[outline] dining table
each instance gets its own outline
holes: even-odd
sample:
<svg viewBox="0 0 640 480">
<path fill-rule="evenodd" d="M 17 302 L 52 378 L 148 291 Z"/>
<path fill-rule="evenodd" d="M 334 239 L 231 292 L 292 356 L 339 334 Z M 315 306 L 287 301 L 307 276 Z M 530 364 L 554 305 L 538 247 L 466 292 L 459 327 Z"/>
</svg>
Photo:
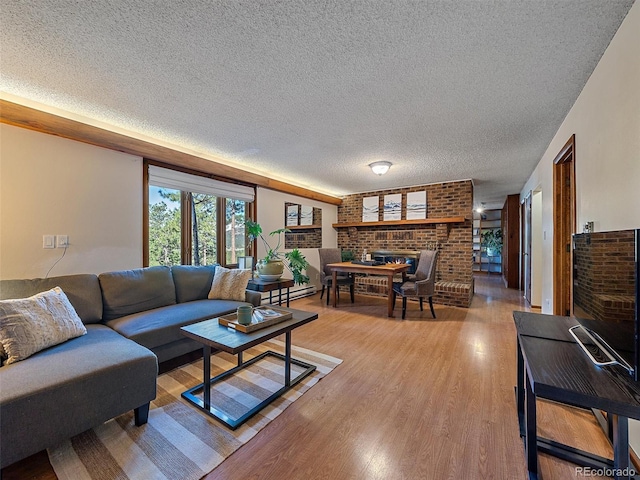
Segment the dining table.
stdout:
<svg viewBox="0 0 640 480">
<path fill-rule="evenodd" d="M 331 263 L 326 265 L 332 272 L 332 284 L 333 308 L 337 308 L 337 277 L 338 273 L 345 273 L 362 274 L 386 276 L 388 280 L 388 286 L 387 313 L 388 317 L 394 317 L 393 311 L 394 307 L 393 282 L 394 275 L 403 273 L 403 279 L 406 272 L 410 267 L 410 264 L 404 263 L 387 263 L 379 265 L 374 262 L 360 262 L 346 261 L 344 262 Z"/>
</svg>

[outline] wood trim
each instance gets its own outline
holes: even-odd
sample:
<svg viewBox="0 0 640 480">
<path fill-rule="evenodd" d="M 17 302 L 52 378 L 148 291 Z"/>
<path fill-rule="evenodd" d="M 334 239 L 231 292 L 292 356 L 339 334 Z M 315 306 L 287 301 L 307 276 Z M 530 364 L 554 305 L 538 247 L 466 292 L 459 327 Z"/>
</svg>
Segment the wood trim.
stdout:
<svg viewBox="0 0 640 480">
<path fill-rule="evenodd" d="M 334 205 L 341 205 L 342 199 L 296 186 L 210 160 L 108 130 L 0 99 L 0 122 L 10 125 L 57 136 L 129 154 L 151 159 L 175 166 L 187 168 L 229 179 L 235 179 L 258 186 Z"/>
<path fill-rule="evenodd" d="M 300 230 L 319 229 L 323 227 L 320 225 L 298 225 L 296 226 L 288 226 L 284 227 L 292 231 L 296 230 Z"/>
<path fill-rule="evenodd" d="M 181 265 L 192 265 L 192 230 L 193 224 L 191 215 L 192 201 L 189 196 L 189 192 L 181 192 L 181 203 L 180 201 L 181 216 L 180 220 L 181 224 Z"/>
<path fill-rule="evenodd" d="M 219 265 L 227 267 L 226 260 L 226 204 L 225 206 L 226 198 L 218 197 L 216 201 L 216 221 L 217 249 L 216 253 L 217 261 Z"/>
<path fill-rule="evenodd" d="M 567 162 L 572 160 L 571 155 L 573 154 L 575 147 L 575 134 L 572 135 L 560 151 L 556 156 L 553 161 L 554 165 Z"/>
<path fill-rule="evenodd" d="M 143 230 L 142 234 L 143 236 L 143 267 L 149 267 L 149 201 L 148 168 L 148 163 L 146 159 L 143 162 L 142 182 L 143 204 L 142 210 L 143 220 L 142 224 Z"/>
<path fill-rule="evenodd" d="M 567 315 L 571 308 L 572 285 L 571 276 L 572 254 L 570 246 L 572 234 L 576 231 L 575 172 L 575 134 L 573 134 L 553 160 L 553 218 L 554 223 L 553 246 L 553 298 L 554 302 L 553 313 L 557 315 Z"/>
<path fill-rule="evenodd" d="M 336 223 L 332 224 L 332 228 L 363 227 L 368 227 L 373 226 L 377 227 L 388 226 L 399 226 L 416 225 L 435 224 L 458 223 L 462 223 L 467 219 L 463 216 L 458 216 L 456 217 L 436 218 L 403 220 L 385 221 L 363 222 L 354 222 Z"/>
<path fill-rule="evenodd" d="M 246 248 L 247 255 L 254 257 L 254 267 L 257 260 L 257 238 L 252 241 L 248 241 L 248 235 L 245 240 L 247 249 Z M 248 205 L 249 211 L 245 212 L 245 215 L 249 220 L 256 221 L 257 217 L 257 199 L 252 203 Z M 246 229 L 245 234 L 246 236 Z"/>
<path fill-rule="evenodd" d="M 502 275 L 506 287 L 511 288 L 520 289 L 519 279 L 520 249 L 520 215 L 519 194 L 508 195 L 502 210 L 501 221 L 501 225 L 503 234 L 502 265 Z"/>
</svg>

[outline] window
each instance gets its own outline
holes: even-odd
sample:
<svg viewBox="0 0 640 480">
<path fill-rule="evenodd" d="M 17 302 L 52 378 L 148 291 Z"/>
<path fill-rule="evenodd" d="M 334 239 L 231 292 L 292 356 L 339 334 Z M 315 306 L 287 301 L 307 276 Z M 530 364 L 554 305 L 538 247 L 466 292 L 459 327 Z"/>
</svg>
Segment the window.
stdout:
<svg viewBox="0 0 640 480">
<path fill-rule="evenodd" d="M 180 232 L 181 228 L 180 191 L 169 189 L 149 186 L 149 218 L 148 222 L 149 240 L 148 244 L 149 266 L 164 265 L 176 265 L 181 263 L 181 251 Z"/>
<path fill-rule="evenodd" d="M 198 265 L 208 265 L 217 264 L 236 266 L 238 257 L 247 255 L 244 224 L 246 216 L 250 213 L 254 195 L 254 188 L 219 181 L 204 177 L 159 167 L 154 165 L 148 165 L 148 218 L 146 235 L 145 264 L 150 266 L 187 264 Z"/>
<path fill-rule="evenodd" d="M 246 202 L 232 199 L 225 199 L 225 228 L 226 264 L 237 264 L 237 258 L 246 255 L 246 242 L 245 229 L 244 225 L 246 212 Z"/>
<path fill-rule="evenodd" d="M 185 193 L 187 210 L 191 217 L 190 228 L 191 236 L 190 240 L 191 248 L 191 265 L 209 265 L 218 263 L 217 252 L 217 205 L 218 197 L 206 194 L 201 194 L 190 192 Z"/>
</svg>

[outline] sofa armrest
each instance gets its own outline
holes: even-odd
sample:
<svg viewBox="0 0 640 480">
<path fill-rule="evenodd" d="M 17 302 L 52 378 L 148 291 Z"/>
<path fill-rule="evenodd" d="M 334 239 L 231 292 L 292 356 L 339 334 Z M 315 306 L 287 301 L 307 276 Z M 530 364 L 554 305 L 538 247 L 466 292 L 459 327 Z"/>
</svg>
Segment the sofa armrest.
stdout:
<svg viewBox="0 0 640 480">
<path fill-rule="evenodd" d="M 245 301 L 255 306 L 260 306 L 262 301 L 262 295 L 260 292 L 252 290 L 246 290 L 245 293 Z"/>
</svg>

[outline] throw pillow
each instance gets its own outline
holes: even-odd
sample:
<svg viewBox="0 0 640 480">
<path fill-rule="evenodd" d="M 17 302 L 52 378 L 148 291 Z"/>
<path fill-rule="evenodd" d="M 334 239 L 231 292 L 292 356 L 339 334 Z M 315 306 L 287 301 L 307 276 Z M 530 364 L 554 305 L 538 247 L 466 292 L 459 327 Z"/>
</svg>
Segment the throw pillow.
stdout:
<svg viewBox="0 0 640 480">
<path fill-rule="evenodd" d="M 245 291 L 252 274 L 251 270 L 237 269 L 228 269 L 217 265 L 208 298 L 211 299 L 220 299 L 241 301 L 245 301 Z"/>
<path fill-rule="evenodd" d="M 43 349 L 62 343 L 67 340 L 86 334 L 86 329 L 67 297 L 59 286 L 25 299 L 13 299 L 0 301 L 0 342 L 6 353 L 7 357 L 5 364 L 11 364 L 24 359 Z"/>
</svg>

